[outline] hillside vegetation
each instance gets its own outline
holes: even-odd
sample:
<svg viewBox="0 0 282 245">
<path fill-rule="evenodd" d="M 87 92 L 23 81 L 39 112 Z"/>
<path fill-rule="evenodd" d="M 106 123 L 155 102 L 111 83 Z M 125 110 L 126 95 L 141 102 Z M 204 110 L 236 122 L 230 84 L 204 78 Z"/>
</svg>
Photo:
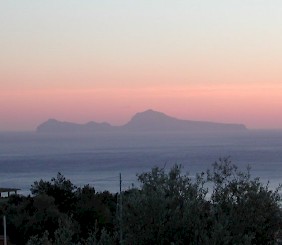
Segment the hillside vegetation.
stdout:
<svg viewBox="0 0 282 245">
<path fill-rule="evenodd" d="M 6 202 L 0 202 L 0 212 L 7 216 L 7 229 L 11 242 L 18 244 L 40 245 L 55 244 L 137 244 L 217 244 L 274 244 L 281 226 L 282 218 L 280 203 L 279 187 L 275 190 L 271 190 L 257 178 L 252 178 L 249 169 L 241 171 L 227 158 L 214 163 L 211 170 L 198 174 L 194 179 L 182 173 L 181 165 L 176 165 L 168 171 L 156 167 L 149 172 L 142 173 L 137 176 L 141 187 L 128 189 L 120 194 L 114 194 L 107 191 L 101 192 L 96 192 L 93 186 L 86 185 L 80 189 L 75 186 L 60 173 L 49 181 L 38 180 L 31 187 L 31 196 L 12 195 Z"/>
</svg>

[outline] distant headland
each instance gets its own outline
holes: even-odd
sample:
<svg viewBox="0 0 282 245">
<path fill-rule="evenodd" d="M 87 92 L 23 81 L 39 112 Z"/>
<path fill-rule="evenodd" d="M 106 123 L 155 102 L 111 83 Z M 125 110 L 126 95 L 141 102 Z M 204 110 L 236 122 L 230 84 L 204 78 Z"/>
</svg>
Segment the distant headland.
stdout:
<svg viewBox="0 0 282 245">
<path fill-rule="evenodd" d="M 55 119 L 50 119 L 44 122 L 37 127 L 36 131 L 42 133 L 87 133 L 110 132 L 179 132 L 226 132 L 243 131 L 248 130 L 244 124 L 227 123 L 223 123 L 202 121 L 184 120 L 175 118 L 167 115 L 161 112 L 155 111 L 150 109 L 143 112 L 136 113 L 129 122 L 121 126 L 113 126 L 106 122 L 100 123 L 94 122 L 92 121 L 85 124 L 80 124 L 69 122 L 65 122 L 59 121 Z"/>
</svg>

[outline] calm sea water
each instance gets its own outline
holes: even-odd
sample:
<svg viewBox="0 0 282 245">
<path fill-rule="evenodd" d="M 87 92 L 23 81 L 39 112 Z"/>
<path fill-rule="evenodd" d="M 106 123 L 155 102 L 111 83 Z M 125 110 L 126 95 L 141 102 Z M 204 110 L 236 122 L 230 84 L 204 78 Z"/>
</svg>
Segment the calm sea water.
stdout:
<svg viewBox="0 0 282 245">
<path fill-rule="evenodd" d="M 104 133 L 93 135 L 60 135 L 40 134 L 31 132 L 19 133 L 0 133 L 0 187 L 13 187 L 21 189 L 20 194 L 29 194 L 30 187 L 33 182 L 40 179 L 49 180 L 60 172 L 77 186 L 89 184 L 99 191 L 108 190 L 116 193 L 119 189 L 119 173 L 122 174 L 123 189 L 130 187 L 132 183 L 137 184 L 136 174 L 149 170 L 155 166 L 170 168 L 173 164 L 178 163 L 183 165 L 184 171 L 193 177 L 198 172 L 204 171 L 211 167 L 212 163 L 222 157 L 230 156 L 232 161 L 243 170 L 250 164 L 252 176 L 259 177 L 264 182 L 270 181 L 270 187 L 275 189 L 282 180 L 282 131 L 251 130 L 245 133 L 235 134 L 212 135 L 174 134 L 143 134 L 139 133 L 123 134 L 110 134 Z"/>
</svg>

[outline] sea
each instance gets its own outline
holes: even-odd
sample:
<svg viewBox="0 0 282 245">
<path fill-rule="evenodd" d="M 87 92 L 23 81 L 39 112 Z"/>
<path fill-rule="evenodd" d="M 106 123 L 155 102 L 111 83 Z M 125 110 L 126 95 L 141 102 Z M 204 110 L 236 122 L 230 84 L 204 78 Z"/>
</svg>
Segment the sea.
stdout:
<svg viewBox="0 0 282 245">
<path fill-rule="evenodd" d="M 88 184 L 94 187 L 97 192 L 108 191 L 115 193 L 119 191 L 120 185 L 120 174 L 122 182 L 122 191 L 140 184 L 137 179 L 137 175 L 148 171 L 157 166 L 168 171 L 175 164 L 181 164 L 183 171 L 193 179 L 197 173 L 204 172 L 208 169 L 212 169 L 212 164 L 222 158 L 228 157 L 240 170 L 245 171 L 250 165 L 252 178 L 259 177 L 262 183 L 269 184 L 270 189 L 275 189 L 282 181 L 282 130 L 247 130 L 246 132 L 217 134 L 169 133 L 109 133 L 85 134 L 57 134 L 29 132 L 0 132 L 0 187 L 16 188 L 20 189 L 19 194 L 30 195 L 30 189 L 33 183 L 40 180 L 50 181 L 52 177 L 57 177 L 58 171 L 78 187 L 81 187 Z"/>
</svg>

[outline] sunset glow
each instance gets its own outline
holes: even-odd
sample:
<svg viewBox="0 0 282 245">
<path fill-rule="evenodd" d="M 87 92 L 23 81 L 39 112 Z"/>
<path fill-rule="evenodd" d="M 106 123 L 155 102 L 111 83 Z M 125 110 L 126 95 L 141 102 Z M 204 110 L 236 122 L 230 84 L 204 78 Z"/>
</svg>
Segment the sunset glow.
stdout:
<svg viewBox="0 0 282 245">
<path fill-rule="evenodd" d="M 181 1 L 83 1 L 63 0 L 59 1 L 8 1 L 1 3 L 0 14 L 0 45 L 1 49 L 0 66 L 0 131 L 21 130 L 34 130 L 38 124 L 50 118 L 81 123 L 92 121 L 106 121 L 114 125 L 124 124 L 137 112 L 146 110 L 150 108 L 181 119 L 239 123 L 243 123 L 249 128 L 282 128 L 282 74 L 281 70 L 282 58 L 282 2 L 277 0 L 269 1 L 256 0 L 220 1 Z"/>
</svg>

